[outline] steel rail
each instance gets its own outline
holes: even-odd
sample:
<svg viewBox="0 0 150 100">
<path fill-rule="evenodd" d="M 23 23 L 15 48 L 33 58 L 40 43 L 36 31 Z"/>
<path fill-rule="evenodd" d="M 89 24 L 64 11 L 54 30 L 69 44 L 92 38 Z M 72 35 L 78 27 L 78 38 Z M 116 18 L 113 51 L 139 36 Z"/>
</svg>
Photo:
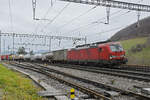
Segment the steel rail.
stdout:
<svg viewBox="0 0 150 100">
<path fill-rule="evenodd" d="M 57 80 L 62 83 L 64 83 L 75 88 L 84 93 L 94 97 L 94 98 L 98 99 L 109 100 L 113 100 L 111 98 L 107 97 L 96 91 L 85 87 L 72 82 L 67 80 L 67 81 L 57 76 L 53 75 L 49 73 L 44 70 L 42 70 L 40 69 L 27 66 L 28 65 L 19 64 L 15 63 L 17 64 L 12 63 L 10 64 L 24 69 L 27 69 L 40 73 L 50 77 L 51 78 Z"/>
<path fill-rule="evenodd" d="M 67 65 L 63 66 L 65 65 L 59 65 L 57 64 L 58 67 L 61 67 L 74 69 L 86 71 L 90 72 L 99 73 L 111 75 L 116 76 L 128 78 L 142 81 L 150 82 L 150 78 L 149 77 L 145 77 L 146 76 L 146 73 L 144 77 L 144 73 L 143 74 L 143 76 L 135 76 L 133 72 L 131 75 L 131 72 L 128 71 L 128 72 L 123 71 L 125 72 L 123 73 L 120 72 L 119 74 L 119 71 L 114 72 L 110 71 L 106 70 L 108 71 L 104 70 L 106 71 L 99 69 L 101 68 L 98 69 L 97 67 L 96 69 L 85 66 L 84 67 L 82 66 L 77 65 L 75 68 L 75 65 L 71 66 L 70 65 L 66 66 Z M 139 75 L 142 74 L 142 73 L 139 73 Z M 128 74 L 130 73 L 130 75 Z M 138 75 L 138 72 L 137 73 Z"/>
<path fill-rule="evenodd" d="M 109 71 L 116 72 L 129 74 L 138 75 L 146 77 L 150 77 L 150 73 L 141 72 L 133 71 L 125 70 L 115 69 L 103 68 L 99 68 L 96 70 L 100 70 Z"/>
<path fill-rule="evenodd" d="M 106 84 L 94 81 L 87 79 L 86 79 L 72 75 L 64 72 L 53 69 L 47 67 L 42 65 L 37 65 L 42 67 L 46 70 L 60 74 L 73 78 L 84 81 L 85 82 L 93 85 L 100 88 L 105 88 L 106 90 L 110 90 L 114 91 L 119 92 L 122 94 L 128 94 L 129 95 L 138 97 L 143 99 L 148 100 L 150 99 L 150 97 L 145 96 L 140 94 L 135 93 L 131 91 L 123 90 L 115 87 L 109 86 L 111 85 L 106 85 Z"/>
<path fill-rule="evenodd" d="M 119 68 L 106 68 L 94 67 L 86 66 L 86 68 L 94 70 L 98 70 L 96 71 L 101 70 L 106 71 L 117 72 L 122 73 L 129 74 L 133 75 L 131 74 L 135 75 L 138 75 L 146 77 L 150 77 L 150 73 L 147 73 L 139 71 L 128 70 L 124 70 Z M 81 68 L 85 68 L 85 66 L 81 66 Z M 80 66 L 79 65 L 79 67 L 80 67 Z"/>
<path fill-rule="evenodd" d="M 87 79 L 86 79 L 72 75 L 64 72 L 60 71 L 50 68 L 46 67 L 47 66 L 40 65 L 28 64 L 28 65 L 33 67 L 38 66 L 42 68 L 44 70 L 59 74 L 64 75 L 68 77 L 69 77 L 82 81 L 86 83 L 91 84 L 97 87 L 102 88 L 106 90 L 110 90 L 108 91 L 112 90 L 113 91 L 120 92 L 122 94 L 127 94 L 128 95 L 137 97 L 143 99 L 141 100 L 145 99 L 143 100 L 149 100 L 150 98 L 150 97 L 145 96 L 140 94 L 135 93 L 131 91 L 124 90 L 108 85 L 107 85 L 103 83 L 98 82 Z"/>
<path fill-rule="evenodd" d="M 131 64 L 133 65 L 125 64 L 123 65 L 121 65 L 120 68 L 128 70 L 135 70 L 145 72 L 150 72 L 150 66 L 148 65 L 135 65 Z"/>
</svg>

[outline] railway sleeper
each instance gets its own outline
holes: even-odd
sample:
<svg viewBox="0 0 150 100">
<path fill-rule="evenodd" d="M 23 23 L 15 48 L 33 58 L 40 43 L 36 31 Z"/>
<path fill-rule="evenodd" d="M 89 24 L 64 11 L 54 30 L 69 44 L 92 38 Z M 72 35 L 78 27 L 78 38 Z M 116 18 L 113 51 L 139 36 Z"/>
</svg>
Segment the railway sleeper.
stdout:
<svg viewBox="0 0 150 100">
<path fill-rule="evenodd" d="M 138 94 L 138 95 L 132 92 L 128 91 L 129 92 L 123 92 L 123 94 L 130 95 L 131 96 L 136 95 L 134 97 L 138 98 L 140 100 L 149 100 L 148 97 L 146 97 L 142 95 Z M 83 91 L 81 92 L 88 92 L 83 89 L 79 87 L 75 87 L 78 89 Z M 96 97 L 98 96 L 90 93 L 90 97 Z M 107 94 L 108 96 L 108 93 L 105 93 L 105 96 Z M 69 82 L 64 82 L 66 83 L 67 83 Z M 61 81 L 63 82 L 65 81 Z M 43 71 L 43 73 L 44 73 L 44 72 Z M 47 73 L 47 72 L 46 71 L 46 73 Z M 118 91 L 119 91 L 119 90 L 118 89 Z"/>
</svg>

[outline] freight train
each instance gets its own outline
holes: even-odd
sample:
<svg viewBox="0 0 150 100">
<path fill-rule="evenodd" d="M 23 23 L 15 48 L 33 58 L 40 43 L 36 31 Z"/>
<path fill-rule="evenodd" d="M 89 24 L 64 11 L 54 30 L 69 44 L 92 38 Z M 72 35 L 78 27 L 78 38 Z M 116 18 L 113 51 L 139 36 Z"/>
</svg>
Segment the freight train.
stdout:
<svg viewBox="0 0 150 100">
<path fill-rule="evenodd" d="M 100 65 L 109 65 L 120 64 L 124 64 L 128 61 L 127 60 L 125 56 L 125 50 L 124 50 L 119 42 L 98 42 L 96 43 L 81 45 L 76 46 L 75 48 L 69 49 L 58 50 L 43 54 L 37 54 L 30 56 L 32 55 L 25 55 L 23 58 L 23 55 L 15 56 L 16 58 L 13 59 L 17 60 L 34 61 L 40 61 L 54 63 L 64 63 L 81 64 L 86 64 L 91 65 L 89 64 Z M 10 58 L 9 60 L 11 60 Z"/>
</svg>

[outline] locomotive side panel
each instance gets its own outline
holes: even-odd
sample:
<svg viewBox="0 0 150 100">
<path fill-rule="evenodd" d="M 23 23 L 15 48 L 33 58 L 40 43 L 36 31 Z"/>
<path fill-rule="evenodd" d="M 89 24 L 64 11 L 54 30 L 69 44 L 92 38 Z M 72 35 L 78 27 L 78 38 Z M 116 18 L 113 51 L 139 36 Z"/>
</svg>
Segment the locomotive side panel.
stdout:
<svg viewBox="0 0 150 100">
<path fill-rule="evenodd" d="M 109 56 L 110 52 L 109 47 L 108 45 L 106 45 L 98 47 L 99 55 L 99 60 L 104 61 L 105 59 L 105 61 L 109 60 Z"/>
<path fill-rule="evenodd" d="M 69 50 L 68 53 L 67 58 L 69 61 L 82 62 L 86 63 L 91 62 L 95 62 L 99 60 L 98 49 L 97 47 L 92 48 L 94 47 L 90 48 L 80 49 L 73 50 Z"/>
<path fill-rule="evenodd" d="M 99 54 L 98 56 L 99 51 L 98 53 L 98 48 L 89 48 L 88 51 L 87 55 L 88 53 L 88 60 L 91 62 L 100 60 L 99 59 Z"/>
<path fill-rule="evenodd" d="M 78 60 L 81 61 L 85 61 L 87 57 L 86 49 L 81 49 L 79 50 L 78 51 Z"/>
<path fill-rule="evenodd" d="M 67 53 L 67 61 L 77 62 L 79 58 L 79 54 L 77 50 L 73 49 L 72 50 L 68 50 Z"/>
</svg>

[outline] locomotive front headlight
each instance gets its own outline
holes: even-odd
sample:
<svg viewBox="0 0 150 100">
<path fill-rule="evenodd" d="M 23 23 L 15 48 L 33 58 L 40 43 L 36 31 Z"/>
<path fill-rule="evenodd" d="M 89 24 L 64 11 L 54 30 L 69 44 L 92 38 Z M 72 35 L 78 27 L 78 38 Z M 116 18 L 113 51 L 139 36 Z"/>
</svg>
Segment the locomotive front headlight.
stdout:
<svg viewBox="0 0 150 100">
<path fill-rule="evenodd" d="M 120 57 L 125 57 L 125 55 L 121 55 Z"/>
<path fill-rule="evenodd" d="M 112 56 L 110 56 L 110 59 L 112 59 Z"/>
</svg>

